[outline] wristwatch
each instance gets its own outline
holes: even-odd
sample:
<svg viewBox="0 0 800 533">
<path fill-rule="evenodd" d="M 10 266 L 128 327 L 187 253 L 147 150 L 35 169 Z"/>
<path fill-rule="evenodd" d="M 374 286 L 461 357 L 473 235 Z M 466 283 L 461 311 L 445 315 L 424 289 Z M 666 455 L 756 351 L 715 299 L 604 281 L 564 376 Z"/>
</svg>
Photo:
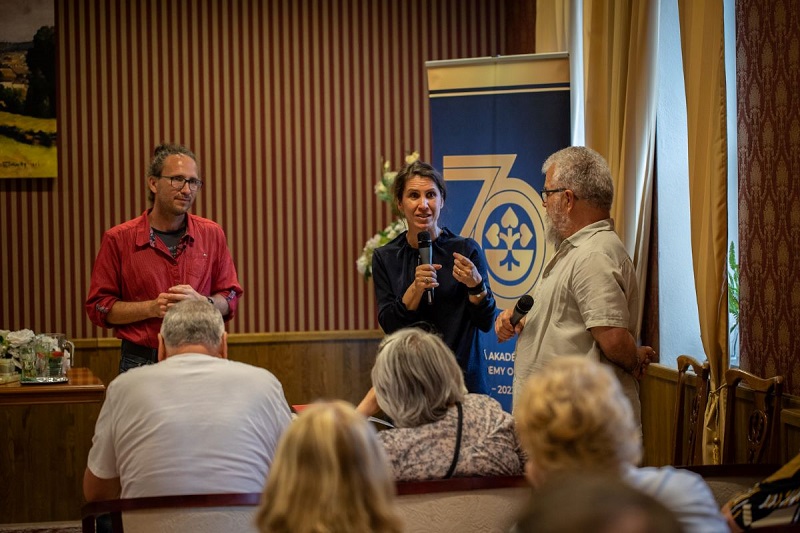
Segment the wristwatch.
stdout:
<svg viewBox="0 0 800 533">
<path fill-rule="evenodd" d="M 470 288 L 468 288 L 468 294 L 474 296 L 478 296 L 480 295 L 487 290 L 485 284 L 482 280 L 477 286 Z"/>
</svg>

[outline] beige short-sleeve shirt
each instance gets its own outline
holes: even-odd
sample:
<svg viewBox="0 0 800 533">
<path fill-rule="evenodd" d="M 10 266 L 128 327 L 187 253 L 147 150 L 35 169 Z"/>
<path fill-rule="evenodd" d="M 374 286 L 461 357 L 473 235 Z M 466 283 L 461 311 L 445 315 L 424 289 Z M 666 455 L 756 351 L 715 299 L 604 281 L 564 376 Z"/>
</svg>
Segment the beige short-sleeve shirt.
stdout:
<svg viewBox="0 0 800 533">
<path fill-rule="evenodd" d="M 638 383 L 633 376 L 605 358 L 589 329 L 597 326 L 624 327 L 636 338 L 638 293 L 635 269 L 627 252 L 615 231 L 613 219 L 606 219 L 586 226 L 563 241 L 552 258 L 547 264 L 532 294 L 535 302 L 526 319 L 525 326 L 517 342 L 514 367 L 513 399 L 515 404 L 525 380 L 557 355 L 585 355 L 607 363 L 612 367 L 620 380 L 626 395 L 630 398 L 636 419 L 640 421 L 640 407 L 638 395 Z"/>
</svg>

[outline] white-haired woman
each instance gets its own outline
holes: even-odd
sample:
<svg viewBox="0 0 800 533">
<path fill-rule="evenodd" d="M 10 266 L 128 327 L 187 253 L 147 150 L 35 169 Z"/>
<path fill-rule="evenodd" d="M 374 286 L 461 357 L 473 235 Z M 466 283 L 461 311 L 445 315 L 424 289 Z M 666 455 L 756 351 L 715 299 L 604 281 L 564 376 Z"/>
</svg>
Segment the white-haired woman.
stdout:
<svg viewBox="0 0 800 533">
<path fill-rule="evenodd" d="M 467 393 L 462 371 L 449 348 L 437 335 L 415 328 L 405 328 L 387 336 L 381 343 L 372 372 L 373 388 L 358 409 L 368 415 L 379 407 L 393 422 L 396 428 L 380 431 L 378 435 L 384 446 L 392 466 L 395 480 L 422 480 L 469 476 L 513 475 L 522 473 L 524 461 L 514 428 L 513 417 L 504 411 L 497 401 L 485 395 Z"/>
</svg>

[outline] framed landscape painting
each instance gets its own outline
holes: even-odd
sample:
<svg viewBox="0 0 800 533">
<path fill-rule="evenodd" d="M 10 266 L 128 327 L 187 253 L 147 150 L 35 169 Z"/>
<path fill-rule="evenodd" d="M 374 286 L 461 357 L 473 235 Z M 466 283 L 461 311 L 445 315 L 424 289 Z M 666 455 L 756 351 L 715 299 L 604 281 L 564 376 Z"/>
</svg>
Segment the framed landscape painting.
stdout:
<svg viewBox="0 0 800 533">
<path fill-rule="evenodd" d="M 0 98 L 0 178 L 57 178 L 56 61 L 55 6 L 54 0 L 0 0 Z"/>
</svg>

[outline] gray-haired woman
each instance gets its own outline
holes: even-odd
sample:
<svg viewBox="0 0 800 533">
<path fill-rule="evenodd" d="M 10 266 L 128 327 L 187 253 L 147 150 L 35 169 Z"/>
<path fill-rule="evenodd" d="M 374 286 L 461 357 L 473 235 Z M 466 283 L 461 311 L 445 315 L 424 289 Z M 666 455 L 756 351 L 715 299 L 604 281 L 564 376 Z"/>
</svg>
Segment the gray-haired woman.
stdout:
<svg viewBox="0 0 800 533">
<path fill-rule="evenodd" d="M 515 475 L 523 472 L 524 459 L 514 429 L 513 417 L 503 410 L 497 401 L 485 395 L 467 393 L 462 371 L 449 348 L 438 336 L 416 328 L 404 328 L 384 338 L 380 346 L 372 373 L 373 388 L 358 408 L 368 415 L 380 408 L 393 422 L 396 428 L 380 431 L 378 435 L 384 446 L 391 463 L 396 480 L 421 480 L 469 476 Z"/>
</svg>

